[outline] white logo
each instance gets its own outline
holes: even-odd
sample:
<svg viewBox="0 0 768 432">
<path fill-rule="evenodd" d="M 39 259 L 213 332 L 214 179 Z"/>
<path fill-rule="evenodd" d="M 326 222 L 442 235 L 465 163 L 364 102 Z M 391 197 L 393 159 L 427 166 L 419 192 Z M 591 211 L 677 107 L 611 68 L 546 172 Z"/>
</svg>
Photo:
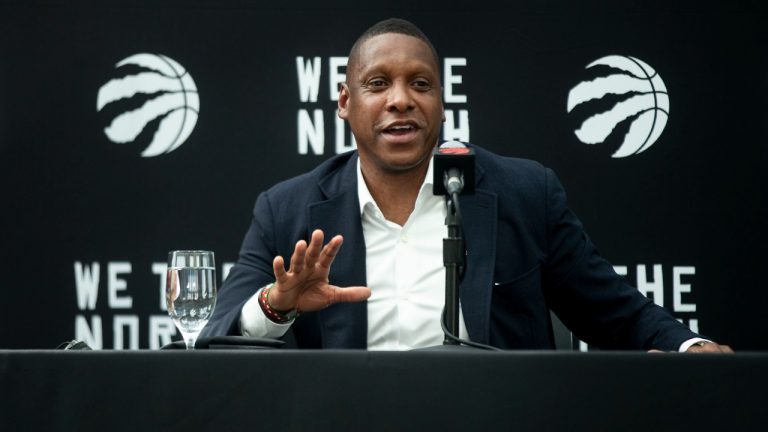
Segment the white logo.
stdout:
<svg viewBox="0 0 768 432">
<path fill-rule="evenodd" d="M 665 84 L 655 70 L 641 60 L 633 57 L 612 55 L 597 60 L 588 65 L 586 69 L 600 65 L 624 71 L 606 76 L 598 77 L 591 81 L 585 81 L 578 84 L 568 94 L 567 109 L 569 113 L 576 107 L 586 102 L 603 100 L 606 95 L 617 95 L 620 99 L 609 110 L 595 114 L 585 120 L 575 132 L 579 140 L 586 144 L 596 144 L 604 142 L 611 134 L 616 126 L 625 121 L 632 121 L 620 147 L 611 157 L 619 158 L 641 153 L 649 148 L 660 136 L 667 122 L 669 111 L 669 99 Z"/>
<path fill-rule="evenodd" d="M 97 112 L 109 104 L 121 101 L 133 101 L 134 105 L 146 99 L 140 107 L 123 112 L 116 116 L 103 131 L 112 142 L 120 144 L 132 143 L 151 121 L 159 120 L 159 124 L 150 143 L 141 155 L 145 157 L 151 157 L 170 152 L 182 145 L 192 132 L 197 121 L 199 110 L 199 97 L 196 86 L 191 76 L 179 63 L 164 55 L 141 53 L 129 57 L 116 64 L 116 68 L 129 65 L 143 69 L 143 71 L 120 78 L 112 79 L 100 88 L 97 97 Z"/>
</svg>

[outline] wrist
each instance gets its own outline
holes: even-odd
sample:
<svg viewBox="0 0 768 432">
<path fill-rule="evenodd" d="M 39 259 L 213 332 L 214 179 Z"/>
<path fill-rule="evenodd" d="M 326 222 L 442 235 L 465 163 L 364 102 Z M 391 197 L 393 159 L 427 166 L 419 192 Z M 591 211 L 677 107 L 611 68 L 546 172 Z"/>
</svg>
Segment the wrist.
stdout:
<svg viewBox="0 0 768 432">
<path fill-rule="evenodd" d="M 294 308 L 287 310 L 276 309 L 270 302 L 270 293 L 275 284 L 271 283 L 263 288 L 259 296 L 258 301 L 259 305 L 267 318 L 276 323 L 283 324 L 294 320 L 300 313 L 298 309 Z"/>
<path fill-rule="evenodd" d="M 268 306 L 272 309 L 279 312 L 286 313 L 296 308 L 291 299 L 285 298 L 288 297 L 278 289 L 276 281 L 265 285 L 263 292 L 265 293 Z"/>
</svg>

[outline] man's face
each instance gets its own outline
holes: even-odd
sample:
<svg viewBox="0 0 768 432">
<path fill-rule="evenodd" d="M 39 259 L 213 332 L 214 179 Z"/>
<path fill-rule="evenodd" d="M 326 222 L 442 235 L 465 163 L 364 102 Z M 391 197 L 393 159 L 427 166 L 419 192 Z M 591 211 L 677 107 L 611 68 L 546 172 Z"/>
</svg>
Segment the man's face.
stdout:
<svg viewBox="0 0 768 432">
<path fill-rule="evenodd" d="M 339 116 L 348 121 L 356 140 L 363 167 L 387 173 L 401 172 L 425 166 L 438 139 L 441 124 L 444 118 L 438 67 L 429 46 L 418 38 L 400 34 L 389 33 L 373 37 L 360 46 L 358 60 L 347 69 L 347 84 L 342 87 L 339 98 Z"/>
</svg>

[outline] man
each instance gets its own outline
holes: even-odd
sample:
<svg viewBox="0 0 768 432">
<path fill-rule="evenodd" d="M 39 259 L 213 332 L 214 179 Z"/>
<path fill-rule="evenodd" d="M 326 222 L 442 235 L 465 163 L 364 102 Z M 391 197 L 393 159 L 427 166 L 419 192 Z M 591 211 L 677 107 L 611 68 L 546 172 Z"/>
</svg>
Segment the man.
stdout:
<svg viewBox="0 0 768 432">
<path fill-rule="evenodd" d="M 239 260 L 222 288 L 214 315 L 204 331 L 205 336 L 228 334 L 286 338 L 300 348 L 326 348 L 410 349 L 440 344 L 443 338 L 439 320 L 444 301 L 444 270 L 442 264 L 442 239 L 445 235 L 443 199 L 432 194 L 432 151 L 438 142 L 441 124 L 444 120 L 438 55 L 426 36 L 410 22 L 392 18 L 374 25 L 359 38 L 350 51 L 346 82 L 339 92 L 339 116 L 348 121 L 359 150 L 332 158 L 310 172 L 277 185 L 258 197 L 251 226 L 245 238 Z M 565 194 L 554 174 L 535 162 L 501 157 L 476 147 L 476 194 L 460 198 L 467 249 L 466 272 L 460 285 L 461 337 L 506 349 L 549 349 L 553 347 L 549 309 L 553 310 L 580 339 L 603 348 L 678 351 L 729 351 L 728 347 L 702 340 L 616 275 L 611 265 L 599 256 L 574 215 L 565 206 Z M 324 245 L 325 234 L 336 235 Z"/>
</svg>

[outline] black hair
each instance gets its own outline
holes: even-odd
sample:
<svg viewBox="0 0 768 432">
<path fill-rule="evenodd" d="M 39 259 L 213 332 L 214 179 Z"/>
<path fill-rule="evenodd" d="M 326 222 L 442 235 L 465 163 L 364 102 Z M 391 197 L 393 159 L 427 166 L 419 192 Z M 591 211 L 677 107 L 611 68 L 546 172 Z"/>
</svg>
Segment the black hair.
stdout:
<svg viewBox="0 0 768 432">
<path fill-rule="evenodd" d="M 440 65 L 439 57 L 435 48 L 425 33 L 414 24 L 406 20 L 398 18 L 391 18 L 378 22 L 369 28 L 360 35 L 353 45 L 350 51 L 348 65 L 356 61 L 359 54 L 359 50 L 362 44 L 374 37 L 379 35 L 392 33 L 405 35 L 414 37 L 419 39 L 426 43 L 432 52 L 434 59 L 436 65 Z"/>
</svg>

